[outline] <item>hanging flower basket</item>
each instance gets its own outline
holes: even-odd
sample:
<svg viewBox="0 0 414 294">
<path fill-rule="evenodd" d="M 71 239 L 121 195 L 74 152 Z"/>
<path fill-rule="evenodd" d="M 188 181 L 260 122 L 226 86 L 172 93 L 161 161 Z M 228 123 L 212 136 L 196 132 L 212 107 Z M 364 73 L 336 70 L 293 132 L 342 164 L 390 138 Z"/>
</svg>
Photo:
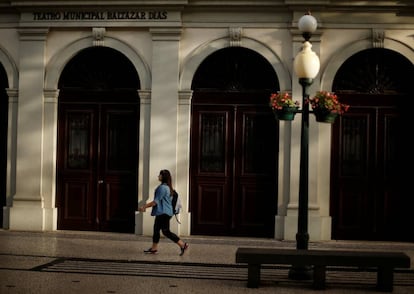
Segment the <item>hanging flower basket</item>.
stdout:
<svg viewBox="0 0 414 294">
<path fill-rule="evenodd" d="M 313 112 L 316 118 L 317 123 L 318 122 L 325 123 L 329 123 L 333 124 L 339 115 L 337 112 L 333 112 L 322 110 L 316 110 L 316 108 Z"/>
<path fill-rule="evenodd" d="M 276 119 L 281 120 L 290 121 L 294 120 L 295 114 L 297 113 L 298 107 L 284 107 L 281 109 L 277 110 L 273 110 L 274 114 Z"/>
<path fill-rule="evenodd" d="M 325 91 L 318 91 L 315 96 L 308 100 L 313 110 L 317 122 L 330 123 L 334 123 L 337 117 L 342 114 L 348 110 L 350 106 L 345 104 L 340 103 L 337 96 L 333 93 Z"/>
<path fill-rule="evenodd" d="M 274 114 L 276 119 L 289 121 L 293 120 L 295 115 L 298 111 L 299 106 L 299 102 L 293 100 L 289 93 L 285 92 L 286 93 L 272 93 L 270 96 L 269 106 L 270 106 Z"/>
</svg>

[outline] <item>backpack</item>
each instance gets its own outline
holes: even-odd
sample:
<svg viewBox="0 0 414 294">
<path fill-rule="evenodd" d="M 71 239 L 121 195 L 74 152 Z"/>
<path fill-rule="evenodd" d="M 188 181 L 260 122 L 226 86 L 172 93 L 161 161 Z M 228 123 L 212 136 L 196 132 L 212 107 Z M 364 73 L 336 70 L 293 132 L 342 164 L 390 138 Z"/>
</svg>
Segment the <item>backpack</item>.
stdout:
<svg viewBox="0 0 414 294">
<path fill-rule="evenodd" d="M 181 200 L 177 192 L 175 190 L 173 191 L 172 200 L 173 214 L 174 214 L 176 219 L 178 223 L 180 223 L 177 216 L 181 211 L 182 207 Z"/>
</svg>

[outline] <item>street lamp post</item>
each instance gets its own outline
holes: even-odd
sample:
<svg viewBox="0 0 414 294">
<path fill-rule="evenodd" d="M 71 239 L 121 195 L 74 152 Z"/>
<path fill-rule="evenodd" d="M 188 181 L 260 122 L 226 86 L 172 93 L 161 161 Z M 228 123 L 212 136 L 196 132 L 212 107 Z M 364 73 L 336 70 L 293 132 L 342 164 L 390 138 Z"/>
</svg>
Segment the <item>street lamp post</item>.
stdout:
<svg viewBox="0 0 414 294">
<path fill-rule="evenodd" d="M 294 63 L 294 69 L 297 76 L 302 87 L 302 114 L 301 127 L 300 172 L 299 185 L 298 228 L 296 236 L 296 249 L 301 250 L 307 250 L 309 238 L 308 229 L 308 184 L 309 162 L 309 102 L 308 104 L 309 95 L 308 90 L 319 71 L 320 63 L 318 56 L 311 49 L 312 45 L 309 41 L 311 34 L 317 29 L 317 21 L 309 12 L 299 19 L 298 26 L 305 40 L 301 50 L 295 58 Z M 310 279 L 310 269 L 306 266 L 296 266 L 294 264 L 289 272 L 289 277 L 293 279 Z"/>
</svg>

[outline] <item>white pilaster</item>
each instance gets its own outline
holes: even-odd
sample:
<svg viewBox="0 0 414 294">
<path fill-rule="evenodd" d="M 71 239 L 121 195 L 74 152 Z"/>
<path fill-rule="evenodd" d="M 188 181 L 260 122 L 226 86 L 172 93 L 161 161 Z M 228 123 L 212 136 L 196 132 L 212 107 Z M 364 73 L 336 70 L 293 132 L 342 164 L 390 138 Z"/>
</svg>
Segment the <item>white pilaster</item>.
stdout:
<svg viewBox="0 0 414 294">
<path fill-rule="evenodd" d="M 193 90 L 184 90 L 179 92 L 178 115 L 178 128 L 177 163 L 176 188 L 180 195 L 183 207 L 182 211 L 179 217 L 181 225 L 177 225 L 177 232 L 181 235 L 190 235 L 191 220 L 189 210 L 189 182 L 190 176 L 189 172 L 190 160 L 190 136 L 191 114 L 191 99 L 193 94 Z"/>
<path fill-rule="evenodd" d="M 150 134 L 151 108 L 151 90 L 139 90 L 140 106 L 139 138 L 139 147 L 138 178 L 138 206 L 142 206 L 148 199 L 148 195 L 150 195 L 149 184 L 149 164 Z M 143 234 L 143 216 L 144 214 L 136 212 L 135 216 L 135 234 L 139 235 Z"/>
<path fill-rule="evenodd" d="M 48 29 L 20 29 L 19 66 L 19 93 L 17 127 L 17 153 L 16 176 L 16 193 L 13 198 L 12 206 L 10 209 L 10 229 L 15 230 L 45 230 L 42 189 L 42 161 L 43 157 L 42 146 L 44 133 L 43 132 L 43 99 L 45 56 L 45 46 Z"/>
<path fill-rule="evenodd" d="M 8 122 L 7 145 L 7 161 L 6 184 L 6 206 L 2 208 L 3 210 L 3 229 L 9 229 L 10 209 L 12 205 L 12 198 L 16 191 L 16 160 L 17 138 L 17 123 L 18 101 L 18 89 L 6 89 L 8 97 Z"/>
<path fill-rule="evenodd" d="M 330 177 L 331 139 L 331 124 L 317 122 L 314 115 L 310 113 L 309 127 L 309 180 L 309 214 L 308 229 L 311 241 L 331 240 L 331 218 L 329 213 L 330 203 Z M 311 41 L 313 51 L 319 56 L 321 56 L 320 47 L 321 49 L 321 35 L 319 31 L 312 35 Z M 311 97 L 315 95 L 318 90 L 326 90 L 330 91 L 332 89 L 321 89 L 321 71 L 313 82 L 309 93 Z"/>
<path fill-rule="evenodd" d="M 181 33 L 181 29 L 177 28 L 151 28 L 152 38 L 152 74 L 150 136 L 149 165 L 149 194 L 144 196 L 147 201 L 152 199 L 155 187 L 159 184 L 158 177 L 160 169 L 169 169 L 172 175 L 174 187 L 177 179 L 177 135 L 178 113 L 178 88 L 179 66 L 179 44 Z M 144 214 L 144 234 L 152 234 L 153 220 L 148 212 Z"/>
<path fill-rule="evenodd" d="M 44 107 L 43 130 L 42 157 L 41 194 L 43 198 L 44 212 L 45 217 L 44 224 L 44 230 L 57 230 L 57 209 L 55 205 L 56 201 L 56 169 L 57 147 L 57 101 L 59 90 L 57 89 L 46 89 L 44 92 Z"/>
<path fill-rule="evenodd" d="M 275 238 L 282 241 L 285 237 L 285 221 L 287 214 L 287 208 L 290 200 L 291 182 L 291 149 L 292 141 L 291 143 L 292 133 L 292 124 L 295 122 L 287 121 L 279 121 L 279 155 L 278 164 L 279 162 L 278 171 L 278 206 L 277 211 L 278 211 L 275 222 Z"/>
</svg>

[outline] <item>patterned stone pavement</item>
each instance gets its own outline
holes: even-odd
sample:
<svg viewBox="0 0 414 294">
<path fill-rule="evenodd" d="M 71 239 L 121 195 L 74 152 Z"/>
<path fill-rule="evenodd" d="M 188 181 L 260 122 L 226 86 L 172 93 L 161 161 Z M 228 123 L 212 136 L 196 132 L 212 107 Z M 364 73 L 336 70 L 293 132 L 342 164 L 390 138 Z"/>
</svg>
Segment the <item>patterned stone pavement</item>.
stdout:
<svg viewBox="0 0 414 294">
<path fill-rule="evenodd" d="M 191 245 L 183 257 L 178 256 L 179 248 L 166 239 L 161 240 L 158 254 L 144 254 L 143 250 L 148 248 L 151 243 L 151 237 L 125 234 L 65 231 L 47 232 L 23 232 L 0 230 L 0 293 L 168 293 L 274 293 L 321 293 L 311 287 L 311 281 L 295 281 L 288 279 L 289 266 L 263 265 L 260 288 L 254 289 L 246 288 L 247 270 L 246 265 L 235 264 L 235 252 L 238 247 L 260 247 L 295 248 L 295 242 L 268 239 L 212 237 L 194 236 L 182 238 Z M 406 252 L 411 258 L 411 269 L 396 270 L 394 277 L 394 294 L 414 294 L 414 268 L 413 263 L 414 243 L 382 242 L 328 241 L 326 242 L 310 242 L 309 248 L 323 249 L 397 251 Z M 327 288 L 322 293 L 375 293 L 376 273 L 373 269 L 347 268 L 331 268 L 327 273 Z"/>
</svg>

